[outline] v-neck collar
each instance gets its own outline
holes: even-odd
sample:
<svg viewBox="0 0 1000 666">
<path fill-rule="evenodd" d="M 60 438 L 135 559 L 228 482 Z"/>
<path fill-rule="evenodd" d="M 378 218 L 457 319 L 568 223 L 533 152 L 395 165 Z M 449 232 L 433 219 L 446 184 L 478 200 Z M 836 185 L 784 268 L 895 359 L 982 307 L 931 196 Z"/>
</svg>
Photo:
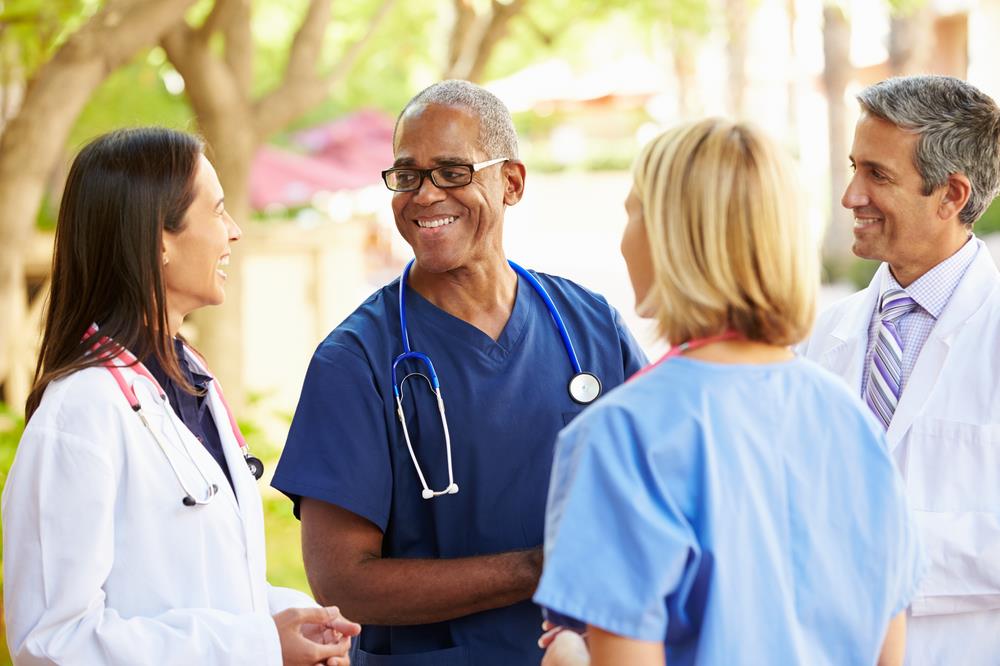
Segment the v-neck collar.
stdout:
<svg viewBox="0 0 1000 666">
<path fill-rule="evenodd" d="M 511 314 L 500 335 L 496 341 L 480 329 L 440 308 L 407 285 L 406 297 L 407 320 L 411 345 L 414 351 L 420 351 L 421 341 L 431 335 L 444 335 L 479 351 L 488 357 L 498 361 L 505 359 L 512 352 L 523 337 L 525 326 L 531 311 L 531 302 L 534 295 L 531 288 L 522 277 L 517 276 L 517 287 L 514 304 Z"/>
</svg>

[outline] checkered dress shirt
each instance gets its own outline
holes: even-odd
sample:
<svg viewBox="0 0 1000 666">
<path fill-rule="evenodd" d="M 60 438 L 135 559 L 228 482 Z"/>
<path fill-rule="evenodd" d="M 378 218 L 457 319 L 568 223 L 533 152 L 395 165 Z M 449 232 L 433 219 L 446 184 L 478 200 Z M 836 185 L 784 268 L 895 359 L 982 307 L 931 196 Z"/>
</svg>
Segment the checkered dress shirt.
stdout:
<svg viewBox="0 0 1000 666">
<path fill-rule="evenodd" d="M 921 350 L 937 320 L 965 272 L 975 258 L 979 245 L 971 238 L 953 255 L 937 265 L 903 290 L 919 305 L 914 310 L 899 319 L 897 326 L 902 342 L 902 367 L 900 391 L 903 391 Z M 876 299 L 868 331 L 868 341 L 860 396 L 864 397 L 876 339 L 876 333 L 879 322 L 877 305 L 880 299 Z M 890 271 L 886 271 L 879 289 L 880 296 L 890 289 L 902 289 Z"/>
</svg>

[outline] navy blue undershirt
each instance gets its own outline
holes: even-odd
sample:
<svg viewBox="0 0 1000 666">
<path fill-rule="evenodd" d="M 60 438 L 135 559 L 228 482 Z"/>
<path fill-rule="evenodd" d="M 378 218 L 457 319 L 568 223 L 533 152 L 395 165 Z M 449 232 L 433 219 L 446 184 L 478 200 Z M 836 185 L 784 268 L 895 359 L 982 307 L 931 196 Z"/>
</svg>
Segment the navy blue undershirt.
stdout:
<svg viewBox="0 0 1000 666">
<path fill-rule="evenodd" d="M 182 341 L 174 339 L 175 351 L 183 377 L 202 395 L 193 395 L 180 388 L 175 382 L 171 380 L 154 357 L 144 360 L 144 365 L 162 386 L 175 413 L 217 462 L 222 469 L 232 488 L 233 484 L 223 450 L 219 433 L 208 404 L 208 389 L 213 377 L 204 373 L 187 357 Z"/>
</svg>

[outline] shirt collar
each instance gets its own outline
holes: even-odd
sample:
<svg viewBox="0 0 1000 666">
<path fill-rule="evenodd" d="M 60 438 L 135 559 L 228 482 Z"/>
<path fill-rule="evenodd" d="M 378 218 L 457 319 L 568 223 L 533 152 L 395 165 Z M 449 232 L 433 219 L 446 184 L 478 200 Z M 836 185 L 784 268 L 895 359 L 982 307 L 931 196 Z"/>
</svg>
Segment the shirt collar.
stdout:
<svg viewBox="0 0 1000 666">
<path fill-rule="evenodd" d="M 204 372 L 193 360 L 190 356 L 181 340 L 174 338 L 174 344 L 175 350 L 179 363 L 181 369 L 192 386 L 200 391 L 207 391 L 209 383 L 213 380 L 213 376 Z"/>
<path fill-rule="evenodd" d="M 882 294 L 891 289 L 903 289 L 919 306 L 937 320 L 965 272 L 974 259 L 979 246 L 974 240 L 975 236 L 970 236 L 968 241 L 954 254 L 938 264 L 904 289 L 898 283 L 890 271 L 886 271 L 880 293 Z"/>
</svg>

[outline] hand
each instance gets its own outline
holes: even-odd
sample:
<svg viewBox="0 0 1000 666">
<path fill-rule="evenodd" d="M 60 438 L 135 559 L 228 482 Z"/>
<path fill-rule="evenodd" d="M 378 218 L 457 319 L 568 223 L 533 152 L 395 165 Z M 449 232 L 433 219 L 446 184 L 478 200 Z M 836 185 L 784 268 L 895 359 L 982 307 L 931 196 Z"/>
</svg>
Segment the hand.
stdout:
<svg viewBox="0 0 1000 666">
<path fill-rule="evenodd" d="M 314 666 L 319 663 L 329 666 L 349 666 L 350 637 L 360 634 L 360 626 L 342 617 L 336 607 L 327 608 L 304 608 L 288 609 L 273 616 L 281 644 L 283 664 L 287 666 Z"/>
<path fill-rule="evenodd" d="M 545 632 L 539 639 L 538 645 L 547 649 L 540 666 L 590 666 L 590 655 L 584 637 L 563 627 L 553 625 L 547 621 L 542 625 Z"/>
</svg>

